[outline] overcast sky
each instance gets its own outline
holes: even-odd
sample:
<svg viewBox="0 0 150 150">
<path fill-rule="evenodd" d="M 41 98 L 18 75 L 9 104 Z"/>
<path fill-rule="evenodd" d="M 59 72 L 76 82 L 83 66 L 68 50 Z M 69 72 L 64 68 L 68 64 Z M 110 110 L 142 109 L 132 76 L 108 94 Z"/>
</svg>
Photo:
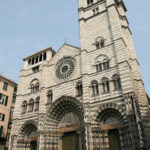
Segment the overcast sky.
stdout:
<svg viewBox="0 0 150 150">
<path fill-rule="evenodd" d="M 51 46 L 57 51 L 62 45 L 65 41 L 69 44 L 80 46 L 79 32 L 78 19 L 78 14 L 77 12 L 78 4 L 77 0 L 38 0 L 0 0 L 0 73 L 18 82 L 19 72 L 23 67 L 23 63 L 22 59 L 26 56 L 49 46 Z M 125 3 L 128 10 L 127 15 L 132 33 L 136 51 L 137 55 L 140 65 L 143 78 L 147 92 L 150 94 L 150 37 L 150 0 L 124 0 Z"/>
</svg>

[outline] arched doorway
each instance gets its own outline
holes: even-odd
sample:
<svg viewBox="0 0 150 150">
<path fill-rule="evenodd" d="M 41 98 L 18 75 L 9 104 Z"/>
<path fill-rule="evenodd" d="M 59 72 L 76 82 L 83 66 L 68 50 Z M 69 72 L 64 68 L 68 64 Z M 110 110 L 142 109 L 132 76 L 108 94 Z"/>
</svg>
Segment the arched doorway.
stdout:
<svg viewBox="0 0 150 150">
<path fill-rule="evenodd" d="M 62 141 L 62 150 L 79 150 L 79 134 L 77 132 L 80 128 L 80 122 L 78 117 L 75 113 L 71 112 L 69 112 L 65 114 L 62 118 L 59 124 L 59 130 L 62 134 L 63 132 Z"/>
<path fill-rule="evenodd" d="M 117 114 L 118 112 L 113 110 L 114 113 L 110 113 L 106 115 L 105 113 L 106 117 L 107 115 L 106 119 L 104 115 L 104 119 L 105 118 L 103 122 L 104 126 L 104 129 L 105 127 L 107 131 L 108 129 L 108 136 L 109 146 L 109 150 L 119 150 L 121 149 L 120 144 L 120 137 L 118 128 L 120 128 L 121 122 L 120 124 L 119 117 Z"/>
<path fill-rule="evenodd" d="M 30 121 L 25 122 L 22 126 L 20 130 L 20 138 L 18 139 L 18 143 L 17 147 L 18 149 L 20 148 L 30 150 L 36 150 L 38 149 L 37 146 L 38 137 L 37 139 L 38 136 L 37 131 L 37 126 L 35 122 L 30 120 Z"/>
<path fill-rule="evenodd" d="M 37 131 L 33 130 L 28 134 L 28 141 L 30 149 L 31 150 L 37 150 Z"/>
<path fill-rule="evenodd" d="M 121 141 L 123 138 L 121 133 L 124 133 L 122 132 L 124 121 L 123 116 L 124 114 L 122 109 L 115 104 L 107 104 L 105 105 L 98 108 L 100 109 L 96 112 L 97 114 L 95 119 L 96 121 L 96 127 L 93 127 L 93 148 L 96 149 L 100 149 L 117 150 L 121 150 L 122 145 L 122 141 Z"/>
<path fill-rule="evenodd" d="M 81 141 L 79 137 L 81 137 L 82 131 L 82 127 L 84 120 L 84 110 L 82 105 L 76 98 L 64 96 L 57 100 L 53 103 L 50 109 L 50 114 L 49 118 L 50 120 L 48 121 L 50 124 L 49 128 L 52 128 L 52 125 L 55 126 L 55 130 L 49 132 L 54 133 L 55 131 L 55 137 L 57 137 L 58 138 L 54 140 L 54 142 L 56 141 L 59 143 L 55 144 L 59 146 L 55 148 L 61 150 L 80 150 L 81 148 Z M 49 147 L 53 147 L 51 146 L 49 145 Z"/>
</svg>

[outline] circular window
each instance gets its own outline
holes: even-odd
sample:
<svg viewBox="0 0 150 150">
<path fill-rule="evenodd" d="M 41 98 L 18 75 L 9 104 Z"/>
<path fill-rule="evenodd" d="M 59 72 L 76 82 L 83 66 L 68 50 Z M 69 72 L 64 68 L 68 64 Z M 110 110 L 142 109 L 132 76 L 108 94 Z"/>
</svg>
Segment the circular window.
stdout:
<svg viewBox="0 0 150 150">
<path fill-rule="evenodd" d="M 66 65 L 61 68 L 62 73 L 66 73 L 69 69 L 68 65 Z"/>
<path fill-rule="evenodd" d="M 70 77 L 73 72 L 74 72 L 75 66 L 75 60 L 74 59 L 70 57 L 67 57 L 63 59 L 57 63 L 56 68 L 56 75 L 59 79 L 63 80 L 69 77 L 69 75 Z"/>
</svg>

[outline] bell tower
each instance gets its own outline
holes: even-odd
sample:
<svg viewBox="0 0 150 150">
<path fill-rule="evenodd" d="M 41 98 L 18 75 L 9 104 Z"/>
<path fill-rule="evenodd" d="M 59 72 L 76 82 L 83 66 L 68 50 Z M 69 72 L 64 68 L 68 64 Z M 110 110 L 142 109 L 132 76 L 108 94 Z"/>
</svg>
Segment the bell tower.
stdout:
<svg viewBox="0 0 150 150">
<path fill-rule="evenodd" d="M 83 87 L 87 87 L 93 79 L 98 81 L 98 86 L 100 87 L 98 92 L 99 98 L 95 98 L 91 97 L 93 91 L 86 88 L 83 89 L 83 102 L 88 103 L 91 107 L 90 112 L 86 113 L 92 115 L 94 112 L 94 106 L 96 102 L 99 105 L 115 103 L 124 107 L 125 116 L 130 127 L 131 122 L 135 119 L 135 126 L 137 126 L 138 134 L 140 142 L 139 146 L 142 150 L 143 147 L 149 148 L 148 141 L 150 137 L 149 133 L 150 131 L 148 128 L 150 127 L 146 121 L 150 122 L 149 116 L 150 112 L 148 105 L 148 99 L 145 91 L 144 86 L 141 75 L 138 61 L 136 55 L 132 39 L 132 35 L 126 15 L 127 10 L 124 4 L 123 0 L 79 0 L 79 21 L 80 29 L 81 51 L 81 71 L 83 83 Z M 120 88 L 115 89 L 114 79 L 112 78 L 117 74 L 121 84 L 116 85 Z M 134 146 L 134 139 L 135 133 L 134 129 L 130 128 L 130 135 Z M 110 88 L 106 88 L 103 83 L 103 78 L 108 79 L 109 84 Z M 118 96 L 121 100 L 116 100 Z M 92 124 L 92 120 L 90 123 Z"/>
</svg>

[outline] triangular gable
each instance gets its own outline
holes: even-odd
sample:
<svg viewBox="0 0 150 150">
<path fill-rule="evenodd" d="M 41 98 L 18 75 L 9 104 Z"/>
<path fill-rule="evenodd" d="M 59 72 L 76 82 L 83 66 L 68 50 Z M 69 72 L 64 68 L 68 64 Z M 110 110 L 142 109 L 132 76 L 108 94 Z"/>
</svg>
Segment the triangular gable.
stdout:
<svg viewBox="0 0 150 150">
<path fill-rule="evenodd" d="M 64 57 L 70 56 L 75 57 L 80 54 L 80 48 L 70 45 L 65 43 L 64 45 L 63 43 L 63 45 L 57 52 L 51 61 L 52 63 L 56 63 L 57 60 L 58 62 L 58 60 L 63 58 Z"/>
</svg>

